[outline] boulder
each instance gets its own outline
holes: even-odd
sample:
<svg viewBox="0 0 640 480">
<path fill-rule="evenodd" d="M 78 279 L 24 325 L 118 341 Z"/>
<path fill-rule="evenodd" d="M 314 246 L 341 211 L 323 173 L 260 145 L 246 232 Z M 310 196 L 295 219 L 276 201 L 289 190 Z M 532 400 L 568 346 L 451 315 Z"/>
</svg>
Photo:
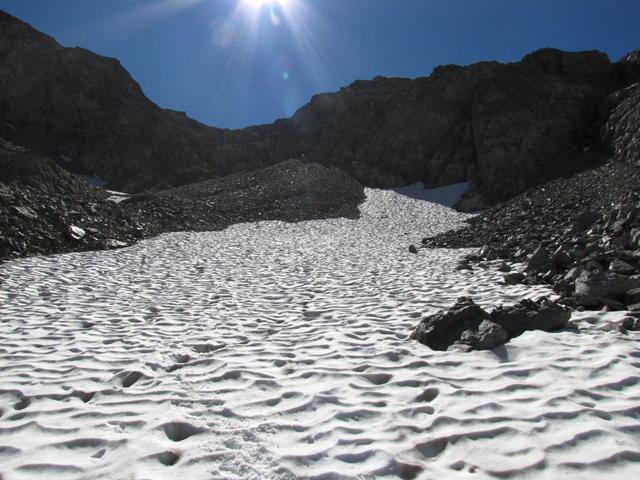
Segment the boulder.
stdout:
<svg viewBox="0 0 640 480">
<path fill-rule="evenodd" d="M 551 257 L 551 261 L 557 266 L 565 269 L 570 267 L 573 263 L 572 259 L 562 248 L 558 248 Z"/>
<path fill-rule="evenodd" d="M 628 291 L 625 293 L 623 301 L 624 299 L 625 304 L 630 305 L 637 304 L 635 303 L 640 303 L 640 288 L 636 288 Z"/>
<path fill-rule="evenodd" d="M 589 271 L 585 270 L 577 278 L 575 284 L 575 292 L 578 297 L 589 297 L 617 299 L 621 297 L 629 291 L 636 288 L 640 288 L 640 278 L 633 276 L 626 276 L 611 272 L 600 270 Z"/>
<path fill-rule="evenodd" d="M 570 316 L 571 316 L 569 309 L 546 298 L 535 301 L 525 299 L 512 306 L 503 306 L 499 307 L 492 312 L 490 316 L 492 322 L 497 324 L 504 328 L 509 334 L 510 338 L 516 337 L 529 330 L 541 330 L 550 332 L 568 328 Z"/>
<path fill-rule="evenodd" d="M 609 268 L 611 271 L 617 274 L 627 275 L 631 275 L 635 273 L 636 269 L 628 263 L 620 259 L 616 259 L 610 264 Z"/>
<path fill-rule="evenodd" d="M 602 217 L 596 212 L 588 209 L 583 211 L 577 215 L 573 222 L 572 228 L 574 232 L 578 233 L 583 232 L 587 230 L 597 221 Z"/>
<path fill-rule="evenodd" d="M 551 261 L 547 252 L 544 247 L 538 247 L 533 253 L 527 265 L 527 271 L 534 272 L 539 272 L 546 269 L 550 265 Z"/>
<path fill-rule="evenodd" d="M 463 331 L 459 339 L 456 343 L 471 347 L 472 349 L 479 350 L 486 350 L 505 344 L 509 339 L 508 332 L 498 325 L 487 320 L 483 320 L 476 328 L 470 328 Z"/>
<path fill-rule="evenodd" d="M 455 304 L 448 311 L 441 311 L 422 319 L 411 334 L 410 338 L 417 340 L 434 350 L 460 349 L 465 351 L 490 349 L 503 344 L 526 331 L 533 330 L 556 331 L 570 327 L 570 310 L 545 298 L 538 301 L 524 300 L 512 306 L 502 306 L 489 313 L 474 303 L 470 298 L 462 297 L 457 299 Z"/>
<path fill-rule="evenodd" d="M 465 297 L 460 297 L 450 309 L 446 311 L 442 311 L 423 318 L 411 334 L 411 338 L 417 340 L 434 350 L 445 350 L 461 339 L 463 333 L 467 330 L 477 330 L 482 322 L 489 319 L 489 314 L 479 306 L 475 304 L 471 298 Z"/>
<path fill-rule="evenodd" d="M 503 278 L 505 285 L 515 285 L 520 284 L 524 281 L 525 277 L 524 273 L 518 272 L 513 272 L 515 273 L 504 274 Z"/>
</svg>

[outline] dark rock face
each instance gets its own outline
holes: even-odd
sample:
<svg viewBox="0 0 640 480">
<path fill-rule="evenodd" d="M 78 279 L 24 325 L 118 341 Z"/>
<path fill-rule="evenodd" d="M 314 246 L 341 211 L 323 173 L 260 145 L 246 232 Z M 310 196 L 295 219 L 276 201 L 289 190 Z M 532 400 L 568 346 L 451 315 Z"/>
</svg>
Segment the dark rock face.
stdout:
<svg viewBox="0 0 640 480">
<path fill-rule="evenodd" d="M 287 159 L 303 157 L 325 165 L 339 166 L 365 185 L 388 187 L 422 180 L 431 187 L 470 180 L 472 192 L 466 203 L 469 208 L 506 199 L 559 174 L 580 171 L 599 158 L 576 155 L 586 146 L 597 143 L 601 100 L 636 77 L 633 57 L 614 65 L 600 52 L 567 53 L 551 49 L 540 50 L 511 65 L 487 61 L 466 67 L 438 66 L 430 77 L 411 80 L 379 77 L 371 81 L 358 81 L 336 93 L 317 95 L 291 118 L 268 125 L 232 131 L 207 127 L 176 112 L 160 109 L 146 98 L 139 87 L 118 62 L 81 49 L 68 49 L 4 12 L 0 12 L 0 135 L 45 154 L 69 168 L 103 177 L 111 188 L 132 192 L 162 189 L 235 173 L 253 171 Z M 628 107 L 626 100 L 611 99 L 611 108 L 622 116 Z M 609 129 L 608 143 L 615 143 L 620 134 Z"/>
<path fill-rule="evenodd" d="M 189 183 L 238 171 L 254 170 L 290 157 L 277 154 L 277 147 L 272 149 L 275 156 L 267 158 L 264 142 L 255 129 L 234 132 L 207 127 L 177 112 L 161 109 L 146 98 L 139 86 L 117 60 L 100 56 L 81 48 L 63 48 L 53 39 L 36 31 L 26 24 L 0 10 L 0 136 L 52 158 L 68 169 L 82 173 L 96 174 L 108 181 L 108 187 L 129 192 Z M 274 140 L 278 134 L 276 125 L 271 135 Z"/>
<path fill-rule="evenodd" d="M 614 93 L 605 101 L 606 108 L 610 109 L 608 120 L 602 128 L 602 135 L 604 143 L 609 147 L 613 155 L 618 159 L 640 167 L 640 82 L 629 87 Z"/>
<path fill-rule="evenodd" d="M 452 347 L 467 350 L 482 350 L 494 348 L 503 344 L 527 331 L 533 330 L 554 331 L 565 329 L 569 327 L 570 312 L 567 308 L 554 303 L 545 298 L 538 301 L 524 300 L 512 306 L 502 306 L 489 313 L 477 305 L 469 298 L 462 297 L 448 310 L 423 318 L 411 334 L 411 338 L 417 340 L 435 350 L 446 350 Z"/>
</svg>

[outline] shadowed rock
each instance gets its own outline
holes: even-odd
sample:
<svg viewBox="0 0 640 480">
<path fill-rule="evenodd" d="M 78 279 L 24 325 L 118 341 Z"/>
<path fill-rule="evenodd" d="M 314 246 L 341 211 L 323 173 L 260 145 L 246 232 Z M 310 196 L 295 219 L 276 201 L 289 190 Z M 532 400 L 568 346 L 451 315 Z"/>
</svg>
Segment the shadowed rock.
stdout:
<svg viewBox="0 0 640 480">
<path fill-rule="evenodd" d="M 525 299 L 512 306 L 501 306 L 492 311 L 490 317 L 492 322 L 499 325 L 507 331 L 510 338 L 517 337 L 526 331 L 535 330 L 540 330 L 551 332 L 568 328 L 569 325 L 570 313 L 569 309 L 545 298 L 536 302 Z"/>
<path fill-rule="evenodd" d="M 536 301 L 524 300 L 512 306 L 502 306 L 489 313 L 474 303 L 470 298 L 460 297 L 450 309 L 423 318 L 411 334 L 411 338 L 417 340 L 435 350 L 446 350 L 452 348 L 467 350 L 484 350 L 493 348 L 503 344 L 529 330 L 555 331 L 568 328 L 570 315 L 569 309 L 554 303 L 545 298 Z"/>
</svg>

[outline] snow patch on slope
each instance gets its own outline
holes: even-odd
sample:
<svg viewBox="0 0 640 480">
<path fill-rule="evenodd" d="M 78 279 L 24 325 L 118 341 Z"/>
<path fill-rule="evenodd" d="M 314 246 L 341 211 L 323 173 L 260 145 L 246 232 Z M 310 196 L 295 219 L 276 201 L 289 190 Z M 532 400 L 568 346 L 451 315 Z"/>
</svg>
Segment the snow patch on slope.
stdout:
<svg viewBox="0 0 640 480">
<path fill-rule="evenodd" d="M 467 216 L 440 205 L 390 191 L 368 190 L 360 220 L 341 219 L 298 223 L 266 222 L 236 225 L 222 232 L 167 234 L 123 250 L 80 253 L 18 260 L 4 264 L 0 276 L 0 474 L 8 480 L 31 479 L 366 479 L 501 478 L 568 479 L 633 478 L 640 456 L 637 415 L 640 398 L 640 369 L 637 334 L 529 332 L 498 350 L 471 353 L 435 352 L 407 338 L 421 316 L 450 306 L 458 296 L 468 295 L 485 308 L 547 293 L 545 289 L 498 285 L 499 275 L 491 270 L 455 271 L 461 251 L 433 250 L 410 254 L 406 245 L 461 223 Z M 608 316 L 590 313 L 577 316 L 586 325 Z"/>
</svg>

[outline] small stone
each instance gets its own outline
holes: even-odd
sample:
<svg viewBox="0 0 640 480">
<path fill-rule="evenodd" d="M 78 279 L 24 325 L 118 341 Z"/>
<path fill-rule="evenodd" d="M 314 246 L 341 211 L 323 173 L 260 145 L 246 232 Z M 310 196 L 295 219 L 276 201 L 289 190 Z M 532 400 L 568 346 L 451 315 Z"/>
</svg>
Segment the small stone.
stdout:
<svg viewBox="0 0 640 480">
<path fill-rule="evenodd" d="M 510 272 L 512 268 L 511 267 L 510 265 L 505 262 L 503 262 L 498 268 L 499 271 L 502 272 Z"/>
<path fill-rule="evenodd" d="M 573 264 L 573 260 L 566 252 L 559 248 L 553 255 L 551 259 L 554 264 L 560 267 L 564 268 L 568 268 Z"/>
<path fill-rule="evenodd" d="M 636 304 L 630 305 L 626 308 L 631 312 L 640 312 L 640 303 L 638 303 Z"/>
<path fill-rule="evenodd" d="M 627 275 L 631 275 L 635 273 L 636 269 L 628 263 L 619 259 L 617 259 L 610 263 L 609 269 L 613 272 L 618 274 Z"/>
<path fill-rule="evenodd" d="M 505 285 L 515 285 L 520 284 L 524 281 L 525 277 L 524 273 L 518 272 L 513 272 L 515 273 L 510 273 L 503 276 L 503 278 Z"/>
<path fill-rule="evenodd" d="M 14 206 L 13 209 L 15 213 L 16 213 L 23 218 L 33 220 L 37 220 L 38 216 L 33 210 L 28 207 L 18 206 Z"/>
<path fill-rule="evenodd" d="M 128 246 L 129 245 L 125 242 L 114 239 L 106 239 L 105 241 L 104 239 L 104 244 L 105 248 L 112 249 L 123 248 Z"/>
<path fill-rule="evenodd" d="M 480 251 L 479 255 L 483 258 L 490 261 L 495 260 L 499 258 L 498 252 L 493 248 L 489 246 L 484 246 Z"/>
<path fill-rule="evenodd" d="M 80 240 L 86 236 L 86 232 L 82 228 L 72 225 L 71 224 L 68 228 L 68 233 L 71 239 L 76 240 L 76 241 Z"/>
<path fill-rule="evenodd" d="M 611 321 L 607 321 L 606 323 L 599 328 L 599 330 L 606 332 L 613 332 L 626 333 L 626 330 L 623 325 L 620 324 L 616 322 Z"/>
<path fill-rule="evenodd" d="M 412 244 L 409 247 L 409 252 L 415 254 L 419 253 L 418 252 L 418 250 L 416 246 Z"/>
<path fill-rule="evenodd" d="M 535 250 L 530 259 L 527 266 L 527 271 L 541 271 L 546 269 L 550 262 L 549 256 L 547 252 L 543 247 L 540 247 Z"/>
<path fill-rule="evenodd" d="M 627 330 L 632 331 L 636 331 L 640 330 L 640 318 L 636 318 L 630 316 L 624 317 L 620 323 Z"/>
</svg>

